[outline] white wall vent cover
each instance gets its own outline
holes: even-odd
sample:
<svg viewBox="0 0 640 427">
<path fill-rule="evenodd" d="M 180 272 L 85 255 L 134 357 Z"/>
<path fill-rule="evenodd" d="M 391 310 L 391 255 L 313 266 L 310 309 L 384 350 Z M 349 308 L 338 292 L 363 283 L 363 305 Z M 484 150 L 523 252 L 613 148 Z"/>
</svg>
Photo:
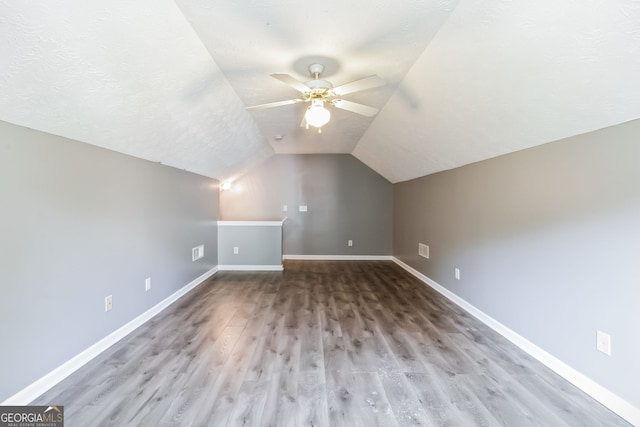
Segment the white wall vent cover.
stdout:
<svg viewBox="0 0 640 427">
<path fill-rule="evenodd" d="M 192 261 L 195 261 L 204 257 L 204 245 L 199 245 L 199 246 L 192 248 Z"/>
</svg>

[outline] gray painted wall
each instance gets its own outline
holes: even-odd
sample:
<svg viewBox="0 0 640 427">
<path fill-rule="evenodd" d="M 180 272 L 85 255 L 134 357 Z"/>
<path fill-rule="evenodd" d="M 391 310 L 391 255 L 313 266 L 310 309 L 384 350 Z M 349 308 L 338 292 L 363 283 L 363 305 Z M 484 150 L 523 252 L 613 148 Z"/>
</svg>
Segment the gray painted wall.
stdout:
<svg viewBox="0 0 640 427">
<path fill-rule="evenodd" d="M 394 255 L 447 288 L 519 334 L 636 406 L 640 406 L 640 339 L 640 153 L 640 120 L 394 185 Z M 598 352 L 595 347 L 597 328 L 612 335 L 612 357 Z M 417 257 L 418 242 L 429 244 L 430 260 Z M 455 267 L 461 268 L 461 281 L 454 280 Z"/>
<path fill-rule="evenodd" d="M 231 191 L 221 191 L 221 217 L 225 220 L 274 220 L 288 217 L 283 229 L 283 252 L 289 255 L 392 255 L 392 245 L 393 185 L 381 176 L 349 154 L 280 155 L 272 157 L 249 174 L 235 182 Z M 298 212 L 301 204 L 307 205 L 308 212 Z M 349 239 L 353 240 L 353 247 L 346 245 Z M 283 213 L 283 205 L 287 205 L 288 211 Z"/>
<path fill-rule="evenodd" d="M 226 226 L 220 225 L 218 228 L 218 243 L 219 265 L 223 266 L 236 265 L 271 266 L 273 267 L 282 265 L 282 227 L 278 226 L 251 225 L 249 226 Z M 238 247 L 238 253 L 234 254 L 234 247 Z"/>
<path fill-rule="evenodd" d="M 4 400 L 76 355 L 212 268 L 217 264 L 218 185 L 215 180 L 52 135 L 0 122 L 0 286 L 2 290 L 0 301 L 0 401 Z M 191 247 L 205 244 L 205 258 L 191 262 Z M 113 294 L 113 310 L 105 314 L 104 297 Z M 144 284 L 146 277 L 152 278 L 152 289 L 145 293 Z"/>
</svg>

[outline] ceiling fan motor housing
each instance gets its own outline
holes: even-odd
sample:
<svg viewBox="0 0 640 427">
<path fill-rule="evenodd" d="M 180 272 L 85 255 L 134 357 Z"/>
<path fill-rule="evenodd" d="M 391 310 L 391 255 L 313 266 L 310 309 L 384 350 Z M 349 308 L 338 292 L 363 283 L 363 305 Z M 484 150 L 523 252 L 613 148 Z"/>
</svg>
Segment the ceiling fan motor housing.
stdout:
<svg viewBox="0 0 640 427">
<path fill-rule="evenodd" d="M 368 117 L 373 117 L 379 110 L 375 108 L 342 99 L 334 99 L 334 97 L 343 95 L 384 85 L 385 81 L 374 75 L 344 84 L 334 88 L 331 82 L 319 78 L 324 69 L 324 65 L 315 63 L 308 67 L 313 79 L 304 83 L 287 74 L 274 73 L 270 75 L 300 92 L 302 99 L 293 99 L 248 107 L 247 110 L 259 110 L 304 102 L 311 103 L 307 110 L 303 123 L 320 128 L 330 120 L 330 113 L 324 106 L 328 104 L 336 108 L 356 113 Z"/>
<path fill-rule="evenodd" d="M 309 66 L 309 70 L 314 79 L 305 83 L 305 85 L 311 89 L 310 95 L 312 98 L 325 96 L 334 86 L 328 81 L 319 79 L 319 75 L 323 72 L 324 68 L 323 64 L 312 64 Z"/>
<path fill-rule="evenodd" d="M 311 89 L 311 95 L 314 96 L 322 95 L 326 93 L 333 88 L 332 84 L 325 80 L 316 79 L 309 81 L 304 84 Z"/>
</svg>

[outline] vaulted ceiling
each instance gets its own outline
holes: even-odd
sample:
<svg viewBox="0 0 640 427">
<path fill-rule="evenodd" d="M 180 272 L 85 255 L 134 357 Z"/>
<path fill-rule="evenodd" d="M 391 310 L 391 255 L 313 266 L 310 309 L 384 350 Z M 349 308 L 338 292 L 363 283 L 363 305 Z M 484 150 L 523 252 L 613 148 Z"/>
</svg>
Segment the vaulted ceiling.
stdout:
<svg viewBox="0 0 640 427">
<path fill-rule="evenodd" d="M 275 153 L 350 153 L 394 183 L 601 128 L 640 118 L 640 2 L 633 0 L 578 0 L 521 2 L 501 0 L 365 0 L 306 2 L 291 0 L 236 1 L 230 0 L 115 0 L 104 2 L 30 0 L 20 2 L 0 0 L 0 120 L 58 135 L 220 179 L 232 178 Z M 301 81 L 311 80 L 307 67 L 316 61 L 326 66 L 322 77 L 337 85 L 375 74 L 387 81 L 385 86 L 351 94 L 344 98 L 381 109 L 371 118 L 332 108 L 332 121 L 319 133 L 299 127 L 306 103 L 248 112 L 246 106 L 297 98 L 298 92 L 269 75 L 284 72 Z"/>
</svg>

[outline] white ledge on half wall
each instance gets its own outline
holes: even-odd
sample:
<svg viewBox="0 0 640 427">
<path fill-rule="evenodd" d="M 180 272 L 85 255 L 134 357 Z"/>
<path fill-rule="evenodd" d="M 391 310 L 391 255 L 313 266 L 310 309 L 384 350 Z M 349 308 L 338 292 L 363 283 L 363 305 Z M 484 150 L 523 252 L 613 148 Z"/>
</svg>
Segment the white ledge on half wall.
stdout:
<svg viewBox="0 0 640 427">
<path fill-rule="evenodd" d="M 287 219 L 287 217 L 283 218 L 285 219 L 279 220 L 255 221 L 241 220 L 243 221 L 236 221 L 218 220 L 217 223 L 218 226 L 282 226 Z"/>
</svg>

